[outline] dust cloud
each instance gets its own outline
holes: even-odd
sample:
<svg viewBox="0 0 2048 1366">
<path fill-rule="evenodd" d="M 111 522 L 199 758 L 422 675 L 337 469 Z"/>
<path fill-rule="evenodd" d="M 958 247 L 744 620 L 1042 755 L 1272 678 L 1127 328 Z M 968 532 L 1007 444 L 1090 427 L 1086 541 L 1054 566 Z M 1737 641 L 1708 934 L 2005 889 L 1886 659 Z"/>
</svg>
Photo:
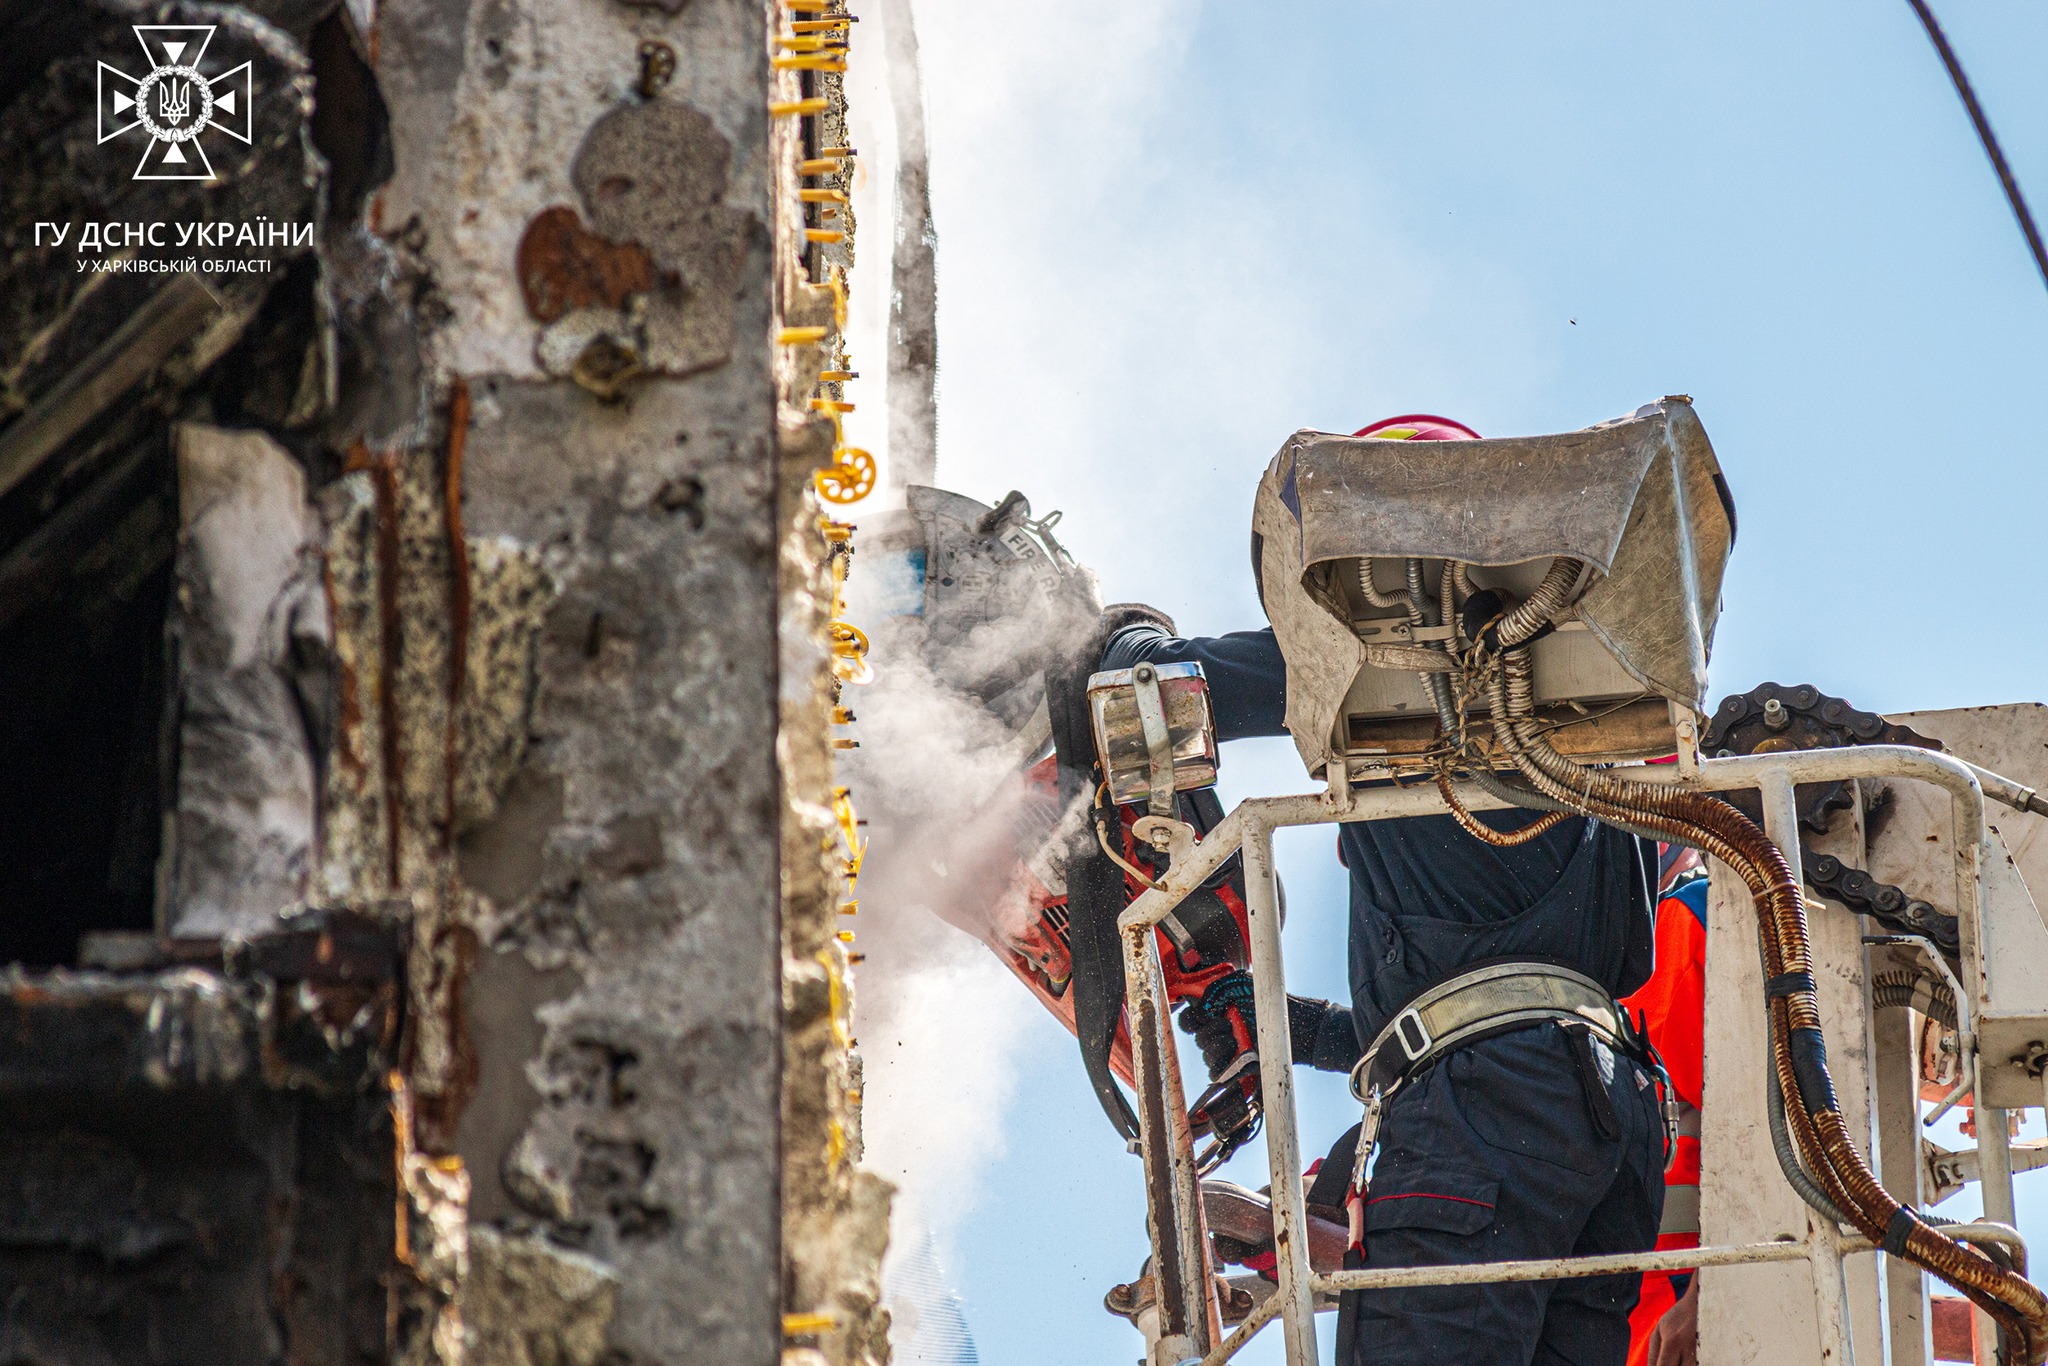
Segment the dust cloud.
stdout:
<svg viewBox="0 0 2048 1366">
<path fill-rule="evenodd" d="M 980 1173 L 1003 1149 L 1004 1116 L 1011 1097 L 1019 1041 L 1038 1002 L 968 927 L 1020 929 L 1027 911 L 1014 889 L 1020 851 L 1036 844 L 1050 824 L 1043 806 L 1017 779 L 1023 756 L 1011 730 L 982 704 L 936 677 L 921 655 L 914 619 L 880 620 L 874 632 L 873 683 L 846 691 L 861 748 L 846 754 L 840 775 L 852 789 L 868 843 L 853 926 L 864 958 L 855 978 L 855 1027 L 864 1061 L 865 1164 L 899 1184 L 908 1219 L 928 1224 L 944 1250 L 949 1231 L 978 1198 Z M 849 584 L 850 616 L 859 622 L 859 554 Z"/>
</svg>

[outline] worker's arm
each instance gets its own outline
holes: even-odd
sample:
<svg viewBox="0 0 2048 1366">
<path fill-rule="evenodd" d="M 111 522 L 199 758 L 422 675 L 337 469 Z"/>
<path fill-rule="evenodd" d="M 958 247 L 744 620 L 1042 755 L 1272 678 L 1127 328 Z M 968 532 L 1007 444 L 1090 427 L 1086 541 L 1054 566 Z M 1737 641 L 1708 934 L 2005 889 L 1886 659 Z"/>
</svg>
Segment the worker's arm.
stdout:
<svg viewBox="0 0 2048 1366">
<path fill-rule="evenodd" d="M 1293 1063 L 1331 1072 L 1349 1072 L 1362 1054 L 1349 1009 L 1327 1001 L 1291 995 L 1286 1000 Z M 1239 1038 L 1225 1009 L 1203 1002 L 1190 1004 L 1179 1016 L 1180 1028 L 1194 1036 L 1212 1076 L 1220 1074 L 1245 1048 L 1256 1046 L 1249 1037 Z M 1247 989 L 1230 1003 L 1239 1010 L 1247 1035 L 1256 1027 Z M 1250 979 L 1240 978 L 1247 988 Z"/>
<path fill-rule="evenodd" d="M 1099 665 L 1103 671 L 1125 669 L 1141 662 L 1162 663 L 1198 662 L 1207 678 L 1220 741 L 1285 734 L 1285 663 L 1271 628 L 1207 638 L 1177 638 L 1159 626 L 1148 623 L 1125 627 L 1111 637 Z M 1294 1063 L 1328 1071 L 1348 1072 L 1361 1053 L 1349 1009 L 1325 1001 L 1289 996 L 1288 1011 Z M 1214 1072 L 1236 1055 L 1222 1018 L 1199 1012 L 1182 1024 L 1195 1033 Z"/>
<path fill-rule="evenodd" d="M 1350 1008 L 1326 1001 L 1291 995 L 1287 998 L 1293 1061 L 1325 1071 L 1349 1073 L 1362 1055 Z"/>
<path fill-rule="evenodd" d="M 1129 625 L 1111 637 L 1099 665 L 1105 671 L 1129 668 L 1141 662 L 1162 663 L 1196 662 L 1202 665 L 1208 683 L 1220 741 L 1285 734 L 1285 663 L 1271 628 L 1207 638 L 1178 639 L 1154 624 Z"/>
</svg>

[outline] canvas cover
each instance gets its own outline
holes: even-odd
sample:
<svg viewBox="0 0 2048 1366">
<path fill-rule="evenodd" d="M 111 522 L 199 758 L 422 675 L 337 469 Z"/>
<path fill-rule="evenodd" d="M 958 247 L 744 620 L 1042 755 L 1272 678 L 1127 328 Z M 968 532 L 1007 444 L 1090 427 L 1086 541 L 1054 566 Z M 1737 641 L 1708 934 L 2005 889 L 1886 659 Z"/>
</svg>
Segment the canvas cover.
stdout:
<svg viewBox="0 0 2048 1366">
<path fill-rule="evenodd" d="M 1733 513 L 1712 447 L 1688 400 L 1668 397 L 1620 419 L 1566 434 L 1471 441 L 1402 441 L 1299 431 L 1280 449 L 1261 481 L 1254 507 L 1254 560 L 1261 598 L 1288 665 L 1287 724 L 1310 771 L 1320 774 L 1329 756 L 1338 712 L 1366 656 L 1342 604 L 1326 587 L 1333 564 L 1371 557 L 1452 559 L 1480 566 L 1503 566 L 1563 555 L 1588 561 L 1597 573 L 1577 605 L 1578 614 L 1644 687 L 1699 711 L 1703 706 L 1723 569 L 1734 538 Z"/>
</svg>

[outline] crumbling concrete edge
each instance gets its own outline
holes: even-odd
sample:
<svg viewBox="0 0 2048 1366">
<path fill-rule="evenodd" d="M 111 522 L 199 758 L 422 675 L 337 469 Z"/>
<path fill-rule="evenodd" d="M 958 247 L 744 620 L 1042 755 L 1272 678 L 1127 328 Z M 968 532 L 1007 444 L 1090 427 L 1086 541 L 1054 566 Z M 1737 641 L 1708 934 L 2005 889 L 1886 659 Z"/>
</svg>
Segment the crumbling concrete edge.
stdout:
<svg viewBox="0 0 2048 1366">
<path fill-rule="evenodd" d="M 842 160 L 838 171 L 799 176 L 800 164 L 815 171 L 848 144 L 844 77 L 827 61 L 818 69 L 777 71 L 772 108 L 807 110 L 778 118 L 770 140 L 776 166 L 777 335 L 783 341 L 777 367 L 782 537 L 780 547 L 780 726 L 776 755 L 783 783 L 782 878 L 783 1003 L 782 1174 L 785 1366 L 882 1366 L 890 1360 L 888 1311 L 881 1306 L 880 1278 L 893 1186 L 861 1166 L 861 1061 L 851 1029 L 853 980 L 860 955 L 852 949 L 861 840 L 848 795 L 835 784 L 833 757 L 843 679 L 862 664 L 845 656 L 839 590 L 851 551 L 850 528 L 820 496 L 820 472 L 847 466 L 835 413 L 845 394 L 841 376 L 852 368 L 845 347 L 845 273 L 854 263 L 856 238 L 850 203 L 840 202 L 829 218 L 805 205 L 800 189 L 850 191 L 854 161 Z M 828 19 L 845 11 L 837 6 L 804 19 Z"/>
</svg>

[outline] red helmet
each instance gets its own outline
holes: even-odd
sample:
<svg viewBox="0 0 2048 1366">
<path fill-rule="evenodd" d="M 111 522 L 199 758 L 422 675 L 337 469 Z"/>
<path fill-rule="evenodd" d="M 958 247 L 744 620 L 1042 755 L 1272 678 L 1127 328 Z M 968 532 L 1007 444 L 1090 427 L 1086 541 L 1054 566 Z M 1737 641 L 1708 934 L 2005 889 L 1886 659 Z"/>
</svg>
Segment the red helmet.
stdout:
<svg viewBox="0 0 2048 1366">
<path fill-rule="evenodd" d="M 1355 432 L 1354 437 L 1377 437 L 1385 439 L 1430 440 L 1428 441 L 1479 439 L 1479 434 L 1463 424 L 1440 416 L 1425 414 L 1407 414 L 1381 420 Z"/>
</svg>

